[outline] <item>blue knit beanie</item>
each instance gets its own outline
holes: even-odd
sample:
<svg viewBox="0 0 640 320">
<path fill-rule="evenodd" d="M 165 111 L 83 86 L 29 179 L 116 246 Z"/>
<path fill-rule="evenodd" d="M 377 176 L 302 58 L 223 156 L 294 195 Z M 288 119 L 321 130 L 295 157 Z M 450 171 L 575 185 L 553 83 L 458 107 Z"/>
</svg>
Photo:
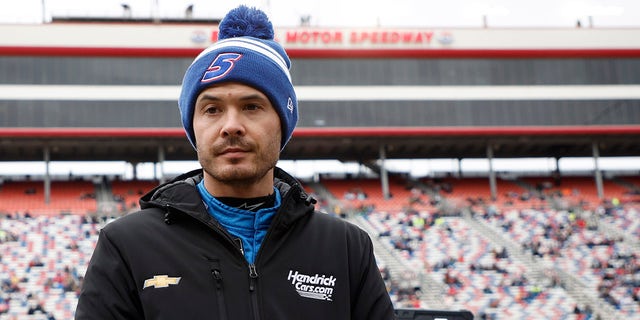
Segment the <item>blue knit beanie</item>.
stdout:
<svg viewBox="0 0 640 320">
<path fill-rule="evenodd" d="M 178 102 L 183 126 L 190 143 L 197 149 L 193 127 L 193 118 L 196 99 L 203 90 L 215 84 L 230 82 L 238 82 L 251 86 L 266 95 L 277 112 L 280 118 L 282 135 L 281 146 L 282 151 L 290 138 L 298 120 L 298 103 L 289 72 L 291 62 L 282 46 L 275 41 L 273 27 L 266 14 L 260 10 L 242 5 L 232 10 L 224 17 L 219 26 L 219 40 L 200 53 L 188 68 L 183 78 L 181 92 Z"/>
</svg>

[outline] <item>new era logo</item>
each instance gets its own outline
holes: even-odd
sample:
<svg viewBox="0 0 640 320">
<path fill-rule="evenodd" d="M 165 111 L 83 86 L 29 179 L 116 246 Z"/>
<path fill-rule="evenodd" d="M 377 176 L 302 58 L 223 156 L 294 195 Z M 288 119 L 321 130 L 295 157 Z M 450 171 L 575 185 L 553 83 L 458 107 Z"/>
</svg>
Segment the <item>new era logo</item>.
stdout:
<svg viewBox="0 0 640 320">
<path fill-rule="evenodd" d="M 294 105 L 292 100 L 290 96 L 288 99 L 287 106 L 287 108 L 292 114 L 294 110 Z"/>
</svg>

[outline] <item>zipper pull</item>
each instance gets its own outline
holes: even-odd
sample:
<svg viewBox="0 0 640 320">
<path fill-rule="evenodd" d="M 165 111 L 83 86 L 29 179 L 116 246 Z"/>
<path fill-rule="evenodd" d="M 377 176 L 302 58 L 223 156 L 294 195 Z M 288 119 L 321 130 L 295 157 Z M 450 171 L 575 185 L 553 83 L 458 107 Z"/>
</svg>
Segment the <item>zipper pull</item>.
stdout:
<svg viewBox="0 0 640 320">
<path fill-rule="evenodd" d="M 244 251 L 242 239 L 238 238 L 234 238 L 233 240 L 234 240 L 243 256 L 244 256 Z"/>
<path fill-rule="evenodd" d="M 258 277 L 258 275 L 255 264 L 250 264 L 249 266 L 249 270 L 250 284 L 249 289 L 250 291 L 254 291 L 255 289 L 255 284 L 256 280 Z"/>
<path fill-rule="evenodd" d="M 215 269 L 213 270 L 212 271 L 212 275 L 213 277 L 216 281 L 217 288 L 220 289 L 222 282 L 222 275 L 220 271 L 221 270 Z"/>
</svg>

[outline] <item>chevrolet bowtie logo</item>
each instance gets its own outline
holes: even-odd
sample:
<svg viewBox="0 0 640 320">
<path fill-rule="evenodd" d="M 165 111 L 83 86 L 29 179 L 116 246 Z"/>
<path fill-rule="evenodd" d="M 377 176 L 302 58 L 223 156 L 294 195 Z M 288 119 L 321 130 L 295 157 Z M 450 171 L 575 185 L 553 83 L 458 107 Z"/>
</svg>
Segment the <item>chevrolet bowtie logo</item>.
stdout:
<svg viewBox="0 0 640 320">
<path fill-rule="evenodd" d="M 168 275 L 157 275 L 150 279 L 145 280 L 144 284 L 143 289 L 146 289 L 148 287 L 161 288 L 165 288 L 169 286 L 170 285 L 177 285 L 182 277 L 168 277 Z"/>
</svg>

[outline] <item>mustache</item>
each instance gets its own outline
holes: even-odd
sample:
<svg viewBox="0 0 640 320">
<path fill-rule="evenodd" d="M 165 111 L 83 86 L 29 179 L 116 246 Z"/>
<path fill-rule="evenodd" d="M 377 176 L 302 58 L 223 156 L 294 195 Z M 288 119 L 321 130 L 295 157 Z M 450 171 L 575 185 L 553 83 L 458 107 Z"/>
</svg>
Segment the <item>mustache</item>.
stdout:
<svg viewBox="0 0 640 320">
<path fill-rule="evenodd" d="M 225 149 L 232 148 L 238 148 L 247 151 L 254 149 L 254 144 L 241 137 L 235 136 L 231 136 L 213 145 L 212 148 L 214 154 L 218 154 L 223 153 Z"/>
</svg>

